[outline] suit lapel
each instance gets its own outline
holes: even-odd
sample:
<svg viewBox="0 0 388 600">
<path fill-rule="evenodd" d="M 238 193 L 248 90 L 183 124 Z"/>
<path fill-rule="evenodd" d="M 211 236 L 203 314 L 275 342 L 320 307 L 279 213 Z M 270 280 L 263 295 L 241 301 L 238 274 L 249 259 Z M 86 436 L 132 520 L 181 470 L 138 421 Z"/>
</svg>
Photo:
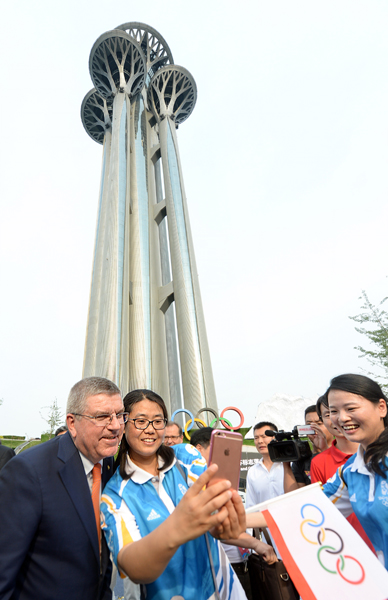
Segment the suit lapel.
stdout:
<svg viewBox="0 0 388 600">
<path fill-rule="evenodd" d="M 113 469 L 114 459 L 115 458 L 112 457 L 104 459 L 103 463 L 102 478 L 102 490 L 104 489 L 105 485 L 106 485 L 113 474 Z"/>
<path fill-rule="evenodd" d="M 79 453 L 72 440 L 70 434 L 64 434 L 62 438 L 58 451 L 58 459 L 64 463 L 62 468 L 59 469 L 59 474 L 86 531 L 90 539 L 97 561 L 100 562 L 98 539 L 96 525 L 90 491 L 82 462 Z"/>
</svg>

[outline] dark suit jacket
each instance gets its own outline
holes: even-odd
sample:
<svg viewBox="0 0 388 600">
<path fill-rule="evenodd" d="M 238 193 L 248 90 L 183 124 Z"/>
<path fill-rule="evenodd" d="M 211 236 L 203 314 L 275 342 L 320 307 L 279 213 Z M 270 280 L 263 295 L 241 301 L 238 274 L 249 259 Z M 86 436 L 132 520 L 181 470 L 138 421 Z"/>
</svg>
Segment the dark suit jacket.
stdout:
<svg viewBox="0 0 388 600">
<path fill-rule="evenodd" d="M 9 460 L 15 456 L 15 453 L 13 449 L 2 445 L 0 441 L 0 470 L 2 469 Z"/>
<path fill-rule="evenodd" d="M 2 510 L 0 530 L 0 600 L 107 600 L 111 598 L 109 586 L 111 568 L 106 543 L 102 535 L 102 557 L 100 561 L 97 532 L 90 491 L 80 456 L 68 432 L 20 454 L 8 462 L 0 474 L 0 495 Z M 103 487 L 113 472 L 113 459 L 105 459 L 101 478 Z"/>
</svg>

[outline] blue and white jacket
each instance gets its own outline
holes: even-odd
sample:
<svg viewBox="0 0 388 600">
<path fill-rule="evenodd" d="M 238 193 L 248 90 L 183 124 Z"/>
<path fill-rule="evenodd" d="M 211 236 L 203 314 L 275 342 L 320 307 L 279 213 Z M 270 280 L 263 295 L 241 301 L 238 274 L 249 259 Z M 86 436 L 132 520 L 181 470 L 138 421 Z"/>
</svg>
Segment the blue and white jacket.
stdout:
<svg viewBox="0 0 388 600">
<path fill-rule="evenodd" d="M 358 518 L 372 543 L 381 562 L 388 568 L 388 480 L 376 474 L 369 471 L 364 461 L 364 451 L 360 445 L 358 450 L 344 465 L 339 468 L 334 476 L 323 485 L 323 490 L 327 497 L 332 501 L 345 517 L 354 512 Z"/>
</svg>

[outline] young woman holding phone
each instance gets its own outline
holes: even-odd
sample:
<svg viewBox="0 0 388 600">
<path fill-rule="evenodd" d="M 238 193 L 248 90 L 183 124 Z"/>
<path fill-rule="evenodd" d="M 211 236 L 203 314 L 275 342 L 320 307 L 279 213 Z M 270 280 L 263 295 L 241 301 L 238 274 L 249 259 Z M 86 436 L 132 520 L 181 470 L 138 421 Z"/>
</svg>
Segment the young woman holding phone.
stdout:
<svg viewBox="0 0 388 600">
<path fill-rule="evenodd" d="M 223 480 L 203 489 L 217 471 L 216 464 L 206 469 L 206 464 L 199 453 L 190 445 L 164 446 L 163 441 L 168 412 L 161 397 L 149 390 L 134 390 L 124 398 L 125 410 L 129 415 L 116 463 L 118 468 L 105 489 L 101 501 L 102 527 L 115 562 L 121 572 L 129 576 L 132 581 L 147 585 L 147 600 L 168 600 L 176 596 L 189 600 L 204 600 L 220 597 L 224 600 L 245 600 L 245 594 L 220 545 L 214 537 L 207 535 L 208 530 L 224 538 L 235 538 L 245 529 L 245 512 L 238 492 L 230 490 L 230 482 Z"/>
</svg>

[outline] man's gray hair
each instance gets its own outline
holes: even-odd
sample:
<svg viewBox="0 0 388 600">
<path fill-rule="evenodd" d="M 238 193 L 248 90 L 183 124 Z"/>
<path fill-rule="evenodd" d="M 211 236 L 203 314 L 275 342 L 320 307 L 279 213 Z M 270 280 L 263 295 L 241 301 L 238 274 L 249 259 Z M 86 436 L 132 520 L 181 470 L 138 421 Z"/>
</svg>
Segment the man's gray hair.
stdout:
<svg viewBox="0 0 388 600">
<path fill-rule="evenodd" d="M 177 423 L 173 421 L 168 421 L 166 425 L 166 427 L 176 426 L 178 428 L 179 436 L 183 436 L 183 431 L 181 426 Z"/>
<path fill-rule="evenodd" d="M 72 414 L 77 413 L 81 414 L 84 411 L 87 400 L 90 396 L 101 394 L 112 395 L 121 394 L 120 390 L 115 383 L 105 378 L 99 377 L 89 377 L 81 380 L 74 385 L 70 391 L 68 399 L 66 412 Z"/>
</svg>

